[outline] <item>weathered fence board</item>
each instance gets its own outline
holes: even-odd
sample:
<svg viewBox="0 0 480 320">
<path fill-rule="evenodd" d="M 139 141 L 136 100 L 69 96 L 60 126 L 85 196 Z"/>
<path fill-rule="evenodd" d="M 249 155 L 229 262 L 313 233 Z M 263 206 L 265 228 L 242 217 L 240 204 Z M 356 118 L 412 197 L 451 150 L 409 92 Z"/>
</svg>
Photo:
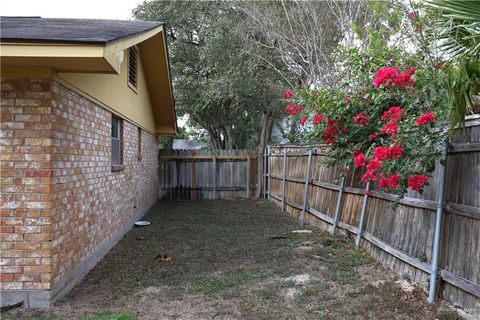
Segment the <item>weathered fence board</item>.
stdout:
<svg viewBox="0 0 480 320">
<path fill-rule="evenodd" d="M 256 155 L 252 151 L 244 150 L 222 150 L 218 151 L 202 150 L 159 150 L 159 168 L 160 182 L 159 199 L 186 199 L 190 200 L 203 199 L 216 199 L 249 198 L 256 186 L 251 184 L 256 182 Z"/>
<path fill-rule="evenodd" d="M 443 215 L 443 225 L 439 256 L 439 263 L 441 283 L 439 291 L 444 298 L 461 307 L 471 314 L 480 316 L 480 116 L 469 117 L 464 131 L 460 130 L 451 138 L 452 147 L 449 151 L 446 169 L 445 209 Z M 439 186 L 440 164 L 438 166 L 423 195 L 410 190 L 400 202 L 395 195 L 374 190 L 368 201 L 365 213 L 365 223 L 361 243 L 376 259 L 396 272 L 407 276 L 426 287 L 429 281 L 431 269 L 437 193 Z M 268 154 L 268 188 L 266 192 L 272 201 L 283 208 L 282 202 L 287 212 L 300 219 L 302 211 L 305 208 L 305 222 L 330 230 L 335 221 L 335 214 L 340 186 L 339 168 L 328 167 L 322 162 L 328 149 L 324 147 L 311 148 L 303 146 L 284 146 L 276 148 L 271 148 Z M 339 213 L 338 227 L 356 235 L 358 233 L 359 219 L 366 186 L 359 181 L 362 173 L 359 169 L 347 173 Z M 308 150 L 313 150 L 311 170 L 308 175 Z M 304 198 L 307 180 L 309 186 L 306 199 Z M 288 159 L 284 167 L 285 151 Z"/>
</svg>

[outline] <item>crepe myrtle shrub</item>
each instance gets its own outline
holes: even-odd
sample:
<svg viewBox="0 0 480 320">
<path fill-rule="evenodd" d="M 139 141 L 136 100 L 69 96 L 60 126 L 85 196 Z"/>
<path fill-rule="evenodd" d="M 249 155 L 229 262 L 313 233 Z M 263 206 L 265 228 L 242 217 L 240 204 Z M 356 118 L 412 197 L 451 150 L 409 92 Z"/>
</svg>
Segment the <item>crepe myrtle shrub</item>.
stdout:
<svg viewBox="0 0 480 320">
<path fill-rule="evenodd" d="M 361 168 L 365 172 L 361 178 L 362 182 L 373 181 L 377 188 L 403 195 L 409 189 L 422 193 L 435 168 L 435 163 L 439 154 L 440 147 L 448 133 L 444 128 L 448 125 L 447 112 L 442 102 L 447 100 L 441 84 L 446 83 L 447 75 L 443 68 L 426 68 L 386 66 L 371 71 L 369 77 L 365 77 L 365 83 L 360 83 L 353 87 L 351 83 L 338 81 L 332 88 L 314 89 L 304 89 L 297 92 L 288 89 L 283 96 L 286 103 L 286 111 L 308 131 L 310 142 L 327 144 L 330 148 L 326 160 L 326 165 L 343 167 L 342 173 L 351 168 Z"/>
</svg>

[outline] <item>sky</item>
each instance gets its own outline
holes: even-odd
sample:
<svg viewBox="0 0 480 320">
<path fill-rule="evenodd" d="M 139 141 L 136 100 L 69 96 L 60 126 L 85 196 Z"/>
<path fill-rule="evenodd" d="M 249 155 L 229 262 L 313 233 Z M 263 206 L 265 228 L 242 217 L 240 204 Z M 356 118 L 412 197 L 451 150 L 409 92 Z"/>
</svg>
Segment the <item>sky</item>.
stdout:
<svg viewBox="0 0 480 320">
<path fill-rule="evenodd" d="M 14 0 L 10 1 L 2 1 L 0 8 L 1 16 L 37 16 L 55 18 L 80 18 L 103 19 L 116 19 L 125 20 L 132 19 L 132 10 L 144 0 Z"/>
</svg>

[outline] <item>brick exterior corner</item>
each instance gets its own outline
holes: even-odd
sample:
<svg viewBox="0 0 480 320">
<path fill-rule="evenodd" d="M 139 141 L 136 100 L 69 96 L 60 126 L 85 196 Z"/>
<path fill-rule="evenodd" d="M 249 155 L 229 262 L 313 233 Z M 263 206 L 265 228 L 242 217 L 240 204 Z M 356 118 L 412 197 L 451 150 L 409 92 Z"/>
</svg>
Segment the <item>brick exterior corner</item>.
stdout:
<svg viewBox="0 0 480 320">
<path fill-rule="evenodd" d="M 46 307 L 66 293 L 84 276 L 123 235 L 157 200 L 158 185 L 157 138 L 146 131 L 141 130 L 141 161 L 138 154 L 138 127 L 127 121 L 123 120 L 123 171 L 112 171 L 111 160 L 111 112 L 92 102 L 52 80 L 38 79 L 13 79 L 1 78 L 0 177 L 1 188 L 0 223 L 0 285 L 2 305 L 23 302 L 25 307 Z"/>
</svg>

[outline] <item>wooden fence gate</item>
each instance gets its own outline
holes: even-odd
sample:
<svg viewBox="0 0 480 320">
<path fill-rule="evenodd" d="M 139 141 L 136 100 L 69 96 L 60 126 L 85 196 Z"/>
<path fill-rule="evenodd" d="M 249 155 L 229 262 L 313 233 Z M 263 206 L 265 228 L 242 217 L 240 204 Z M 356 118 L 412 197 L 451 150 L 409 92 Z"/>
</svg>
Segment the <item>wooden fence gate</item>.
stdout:
<svg viewBox="0 0 480 320">
<path fill-rule="evenodd" d="M 188 200 L 205 199 L 217 199 L 250 198 L 256 187 L 256 152 L 248 150 L 221 150 L 217 151 L 203 150 L 159 150 L 159 173 L 160 177 L 159 198 L 163 200 L 184 199 Z"/>
</svg>

